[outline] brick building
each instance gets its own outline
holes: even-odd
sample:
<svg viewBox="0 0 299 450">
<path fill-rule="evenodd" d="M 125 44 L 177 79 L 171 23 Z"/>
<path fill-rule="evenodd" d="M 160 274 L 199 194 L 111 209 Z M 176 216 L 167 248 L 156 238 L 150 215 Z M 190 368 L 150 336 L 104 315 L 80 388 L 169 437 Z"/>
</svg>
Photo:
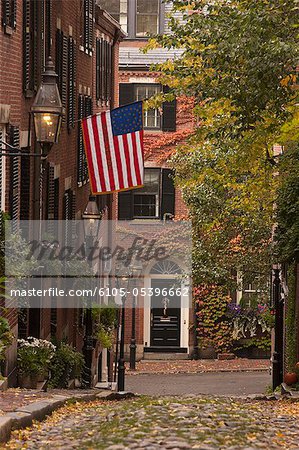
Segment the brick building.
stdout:
<svg viewBox="0 0 299 450">
<path fill-rule="evenodd" d="M 87 203 L 90 194 L 87 169 L 80 124 L 80 119 L 91 114 L 118 106 L 118 64 L 119 44 L 123 34 L 118 23 L 97 5 L 94 0 L 8 0 L 0 3 L 1 28 L 0 35 L 0 139 L 26 152 L 37 153 L 41 150 L 36 142 L 29 112 L 41 80 L 41 74 L 48 56 L 52 56 L 58 78 L 57 82 L 65 112 L 58 145 L 54 145 L 46 161 L 42 175 L 42 199 L 40 203 L 40 169 L 39 158 L 25 157 L 0 157 L 1 209 L 9 214 L 12 220 L 46 219 L 51 220 L 63 220 L 80 219 Z M 84 329 L 80 315 L 83 311 L 71 309 L 63 309 L 54 298 L 51 309 L 28 309 L 19 314 L 11 308 L 7 313 L 14 335 L 24 337 L 29 335 L 49 339 L 54 336 L 59 340 L 63 338 L 78 348 L 82 349 Z M 6 372 L 14 383 L 15 363 L 15 344 L 8 354 Z M 109 208 L 105 218 L 112 217 L 112 196 L 101 196 L 98 200 L 100 209 Z M 95 361 L 94 372 L 96 382 L 97 361 Z"/>
<path fill-rule="evenodd" d="M 165 102 L 161 109 L 152 109 L 144 112 L 145 160 L 145 186 L 141 189 L 119 193 L 118 198 L 117 216 L 119 220 L 132 221 L 132 227 L 136 229 L 137 223 L 141 228 L 151 223 L 153 229 L 161 221 L 187 218 L 188 211 L 183 202 L 180 191 L 174 186 L 167 160 L 177 145 L 182 144 L 193 128 L 192 106 L 187 98 L 178 98 L 171 102 Z M 147 44 L 148 34 L 168 33 L 168 15 L 171 11 L 171 3 L 165 3 L 160 0 L 99 0 L 100 4 L 120 23 L 127 36 L 121 43 L 119 60 L 120 78 L 119 103 L 123 105 L 148 98 L 163 91 L 167 92 L 167 86 L 162 86 L 159 82 L 159 74 L 151 70 L 151 65 L 175 58 L 181 53 L 177 50 L 156 49 L 144 54 L 139 50 Z M 138 359 L 145 358 L 170 357 L 170 353 L 179 357 L 186 357 L 192 353 L 194 339 L 190 334 L 190 325 L 193 321 L 194 310 L 182 307 L 171 309 L 170 322 L 163 318 L 163 308 L 153 308 L 150 298 L 144 298 L 144 307 L 136 310 L 136 338 Z M 182 269 L 179 261 L 168 261 L 172 264 L 159 265 L 146 268 L 143 285 L 147 288 L 163 285 L 171 286 Z M 132 312 L 129 308 L 126 315 L 126 340 L 128 353 L 131 334 Z"/>
</svg>

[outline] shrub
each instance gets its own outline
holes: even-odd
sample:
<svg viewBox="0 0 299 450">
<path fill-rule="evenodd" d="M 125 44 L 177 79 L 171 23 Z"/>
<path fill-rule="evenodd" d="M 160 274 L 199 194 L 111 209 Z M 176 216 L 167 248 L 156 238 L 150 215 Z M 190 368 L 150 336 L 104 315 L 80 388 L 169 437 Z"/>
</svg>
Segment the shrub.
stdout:
<svg viewBox="0 0 299 450">
<path fill-rule="evenodd" d="M 10 328 L 9 324 L 6 318 L 0 317 L 0 365 L 5 359 L 5 353 L 7 348 L 12 344 L 13 338 L 13 334 L 10 329 Z M 0 376 L 1 374 L 1 368 L 0 370 Z"/>
<path fill-rule="evenodd" d="M 55 388 L 67 388 L 69 380 L 76 378 L 80 380 L 82 372 L 84 365 L 84 358 L 82 354 L 78 352 L 72 347 L 69 345 L 64 343 L 60 343 L 51 362 L 50 368 L 51 374 L 51 378 L 49 383 L 50 387 Z"/>
</svg>

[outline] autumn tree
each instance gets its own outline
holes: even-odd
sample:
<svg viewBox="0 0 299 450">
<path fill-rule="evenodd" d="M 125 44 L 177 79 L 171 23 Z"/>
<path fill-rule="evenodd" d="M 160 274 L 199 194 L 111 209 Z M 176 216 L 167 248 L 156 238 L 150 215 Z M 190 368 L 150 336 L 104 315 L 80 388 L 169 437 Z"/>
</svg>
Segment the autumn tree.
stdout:
<svg viewBox="0 0 299 450">
<path fill-rule="evenodd" d="M 173 15 L 169 20 L 171 34 L 151 38 L 146 50 L 156 47 L 183 49 L 181 57 L 154 67 L 161 73 L 160 82 L 171 87 L 171 91 L 166 98 L 170 100 L 172 95 L 194 98 L 195 131 L 185 145 L 177 148 L 171 159 L 171 163 L 176 172 L 175 181 L 182 191 L 194 225 L 194 279 L 196 283 L 217 283 L 230 285 L 238 270 L 250 279 L 260 275 L 263 280 L 268 277 L 271 261 L 271 244 L 274 219 L 273 212 L 279 181 L 275 145 L 297 139 L 298 120 L 296 114 L 297 91 L 294 87 L 296 80 L 296 65 L 298 61 L 298 4 L 296 0 L 197 0 L 191 1 L 173 0 Z"/>
</svg>

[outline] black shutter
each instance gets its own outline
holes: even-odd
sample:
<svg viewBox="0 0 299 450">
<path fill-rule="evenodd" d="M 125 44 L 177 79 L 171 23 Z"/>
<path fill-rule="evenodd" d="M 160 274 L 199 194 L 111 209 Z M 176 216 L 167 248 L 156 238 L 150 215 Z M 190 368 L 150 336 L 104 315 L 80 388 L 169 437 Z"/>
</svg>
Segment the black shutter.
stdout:
<svg viewBox="0 0 299 450">
<path fill-rule="evenodd" d="M 78 183 L 81 187 L 84 178 L 83 175 L 84 152 L 84 151 L 82 130 L 79 122 L 78 124 L 78 166 L 77 164 L 78 170 Z M 79 120 L 83 118 L 84 116 L 84 96 L 80 94 L 79 96 L 78 107 L 78 118 Z"/>
<path fill-rule="evenodd" d="M 96 99 L 99 100 L 100 98 L 100 39 L 96 39 Z"/>
<path fill-rule="evenodd" d="M 172 132 L 176 131 L 176 99 L 172 100 L 174 101 L 168 102 L 163 102 L 162 126 L 162 130 L 165 131 Z M 168 86 L 163 86 L 163 92 L 167 94 L 170 90 Z"/>
<path fill-rule="evenodd" d="M 160 219 L 163 220 L 165 219 L 168 220 L 172 217 L 164 217 L 165 214 L 170 214 L 174 216 L 175 212 L 175 189 L 173 180 L 172 175 L 173 177 L 173 171 L 169 169 L 162 169 L 162 183 L 161 200 L 161 204 Z"/>
<path fill-rule="evenodd" d="M 88 35 L 89 37 L 89 0 L 84 0 L 84 6 L 83 4 L 84 12 L 83 10 L 84 18 L 84 28 L 83 32 L 84 40 L 84 48 L 87 49 L 88 49 L 88 44 L 89 40 Z"/>
<path fill-rule="evenodd" d="M 3 193 L 3 189 L 5 193 L 5 186 L 4 182 L 5 178 L 4 177 L 5 165 L 4 161 L 5 161 L 4 156 L 0 156 L 0 207 L 1 211 L 4 211 L 5 209 L 5 204 L 2 204 Z M 1 141 L 2 141 L 4 137 L 3 134 L 4 129 L 0 128 L 0 140 Z M 4 147 L 2 143 L 0 142 L 0 149 L 1 151 Z"/>
<path fill-rule="evenodd" d="M 130 83 L 121 83 L 119 86 L 119 105 L 122 106 L 129 104 L 134 102 L 134 84 Z"/>
<path fill-rule="evenodd" d="M 11 4 L 10 19 L 10 25 L 12 28 L 16 28 L 17 9 L 16 0 L 11 0 Z"/>
<path fill-rule="evenodd" d="M 105 65 L 105 60 L 104 43 L 104 39 L 100 39 L 100 96 L 103 102 L 104 98 L 105 82 L 105 69 L 104 71 Z"/>
<path fill-rule="evenodd" d="M 68 39 L 67 37 L 63 35 L 62 59 L 62 78 L 61 93 L 61 97 L 62 103 L 65 109 L 67 109 L 67 91 L 68 71 L 68 53 L 69 49 L 68 44 Z M 65 116 L 64 114 L 62 121 L 65 122 Z"/>
<path fill-rule="evenodd" d="M 92 53 L 93 43 L 93 29 L 94 7 L 94 0 L 84 0 L 84 30 L 83 34 L 84 38 L 84 47 L 86 51 L 90 54 Z"/>
<path fill-rule="evenodd" d="M 29 220 L 30 210 L 30 180 L 31 182 L 30 175 L 30 157 L 23 155 L 20 159 L 21 168 L 20 183 L 20 200 L 21 204 L 20 213 L 20 220 Z M 28 151 L 27 147 L 25 150 Z"/>
<path fill-rule="evenodd" d="M 30 12 L 31 6 L 31 0 L 25 0 L 23 4 L 23 89 L 26 97 L 32 89 L 31 68 L 30 54 L 31 52 L 31 32 L 32 34 L 31 25 L 31 16 Z"/>
<path fill-rule="evenodd" d="M 63 38 L 63 34 L 61 30 L 57 29 L 56 34 L 56 56 L 55 60 L 56 66 L 56 72 L 58 77 L 57 82 L 58 87 L 61 95 L 62 87 L 62 54 Z"/>
<path fill-rule="evenodd" d="M 74 221 L 75 217 L 75 213 L 76 205 L 75 196 L 74 192 L 70 189 L 69 188 L 66 192 L 65 190 L 63 209 L 64 209 L 63 214 L 64 220 L 66 221 L 65 226 L 65 244 L 67 245 L 71 243 L 74 236 L 75 231 L 74 227 L 75 225 Z"/>
<path fill-rule="evenodd" d="M 32 36 L 31 40 L 32 50 L 33 72 L 32 73 L 34 90 L 37 90 L 40 80 L 40 74 L 41 74 L 39 61 L 40 62 L 39 56 L 40 48 L 40 41 L 41 37 L 40 28 L 40 17 L 39 0 L 31 0 L 32 28 Z"/>
<path fill-rule="evenodd" d="M 16 229 L 16 225 L 19 217 L 19 179 L 20 179 L 19 175 L 20 167 L 19 163 L 20 157 L 12 157 L 10 160 L 10 193 L 9 191 L 10 199 L 10 217 L 13 222 L 13 229 Z M 15 147 L 19 148 L 20 144 L 20 135 L 18 127 L 10 126 L 10 144 Z"/>
<path fill-rule="evenodd" d="M 70 37 L 69 40 L 68 68 L 68 103 L 67 120 L 67 124 L 69 133 L 73 127 L 74 129 L 75 121 L 75 65 L 75 46 L 74 39 Z"/>
<path fill-rule="evenodd" d="M 88 48 L 90 53 L 92 52 L 93 46 L 93 27 L 94 9 L 94 1 L 96 0 L 89 0 L 89 21 L 88 40 Z"/>
<path fill-rule="evenodd" d="M 133 218 L 133 196 L 132 191 L 126 191 L 118 194 L 118 219 L 121 220 L 132 220 Z"/>
<path fill-rule="evenodd" d="M 4 27 L 9 26 L 10 26 L 10 0 L 2 0 L 2 22 Z"/>
<path fill-rule="evenodd" d="M 16 4 L 16 0 L 2 0 L 2 23 L 4 27 L 9 27 L 13 29 L 17 28 L 16 27 L 16 10 L 17 6 Z M 6 30 L 6 31 L 10 34 L 8 30 Z"/>
<path fill-rule="evenodd" d="M 55 202 L 54 191 L 54 166 L 48 163 L 47 166 L 47 212 L 46 216 L 47 220 L 51 220 L 50 221 L 54 219 L 54 206 Z"/>
<path fill-rule="evenodd" d="M 108 68 L 107 72 L 108 80 L 108 92 L 107 101 L 111 101 L 112 95 L 112 85 L 113 81 L 112 64 L 112 46 L 109 42 L 108 45 Z"/>
<path fill-rule="evenodd" d="M 46 21 L 45 19 L 46 25 L 45 35 L 46 53 L 46 61 L 50 53 L 51 46 L 52 26 L 52 0 L 46 0 L 46 13 L 45 11 L 46 17 Z"/>
</svg>

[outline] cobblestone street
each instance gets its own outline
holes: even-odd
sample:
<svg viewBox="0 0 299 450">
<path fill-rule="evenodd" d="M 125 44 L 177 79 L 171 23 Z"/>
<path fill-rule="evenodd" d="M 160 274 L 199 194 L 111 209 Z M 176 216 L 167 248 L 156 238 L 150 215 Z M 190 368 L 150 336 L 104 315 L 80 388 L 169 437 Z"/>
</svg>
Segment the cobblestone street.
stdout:
<svg viewBox="0 0 299 450">
<path fill-rule="evenodd" d="M 97 401 L 86 404 L 78 403 L 63 407 L 42 423 L 35 424 L 33 428 L 14 432 L 11 441 L 1 448 L 10 449 L 100 449 L 119 450 L 127 448 L 132 449 L 186 449 L 190 448 L 205 449 L 276 449 L 280 448 L 298 449 L 299 419 L 299 403 L 292 403 L 286 400 L 272 401 L 242 400 L 201 396 L 187 396 L 183 397 L 164 397 L 160 398 L 140 397 L 130 400 L 106 402 Z"/>
</svg>

